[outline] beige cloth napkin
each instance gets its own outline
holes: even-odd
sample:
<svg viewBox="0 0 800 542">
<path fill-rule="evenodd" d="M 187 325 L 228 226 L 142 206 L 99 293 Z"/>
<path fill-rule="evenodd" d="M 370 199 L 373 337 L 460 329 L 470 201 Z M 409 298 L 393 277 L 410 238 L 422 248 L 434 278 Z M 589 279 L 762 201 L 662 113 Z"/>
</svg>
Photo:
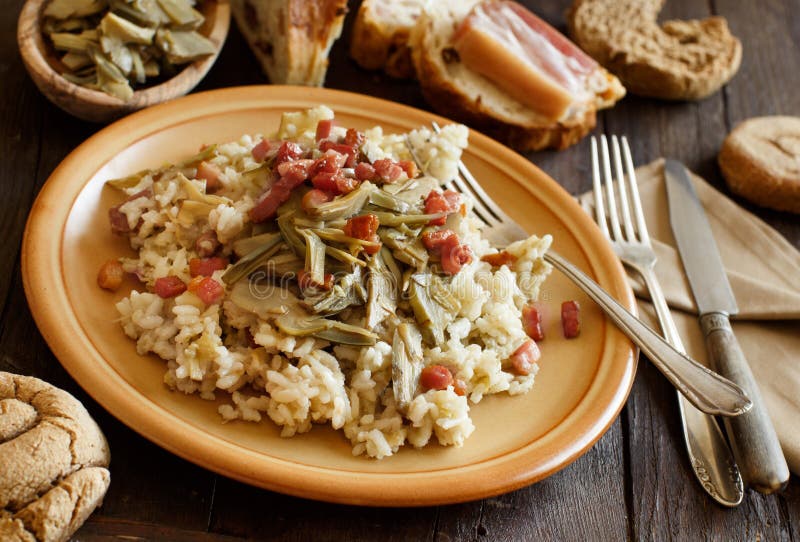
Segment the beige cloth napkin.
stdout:
<svg viewBox="0 0 800 542">
<path fill-rule="evenodd" d="M 693 175 L 693 183 L 706 211 L 740 311 L 734 319 L 733 328 L 758 383 L 791 470 L 800 476 L 800 253 L 777 232 L 757 217 L 745 210 L 697 176 Z M 656 272 L 689 355 L 703 363 L 707 363 L 705 345 L 696 314 L 696 307 L 676 249 L 670 225 L 663 172 L 663 158 L 637 170 L 639 189 L 649 232 L 658 257 Z M 655 329 L 659 329 L 652 305 L 641 301 L 640 307 L 643 317 Z M 646 294 L 640 282 L 632 279 L 632 285 L 638 297 L 645 298 Z M 590 204 L 592 196 L 590 192 L 580 198 Z"/>
</svg>

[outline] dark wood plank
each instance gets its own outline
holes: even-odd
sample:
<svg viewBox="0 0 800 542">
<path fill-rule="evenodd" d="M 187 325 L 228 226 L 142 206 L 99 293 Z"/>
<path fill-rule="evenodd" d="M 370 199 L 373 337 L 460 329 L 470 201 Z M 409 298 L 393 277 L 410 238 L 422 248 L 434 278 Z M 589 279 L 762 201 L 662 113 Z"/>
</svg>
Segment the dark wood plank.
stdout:
<svg viewBox="0 0 800 542">
<path fill-rule="evenodd" d="M 102 507 L 94 516 L 163 524 L 178 528 L 205 530 L 208 525 L 215 475 L 177 457 L 147 441 L 123 425 L 89 397 L 69 376 L 55 358 L 39 334 L 26 304 L 17 272 L 11 292 L 9 305 L 16 308 L 13 318 L 5 318 L 0 337 L 0 369 L 38 377 L 69 392 L 82 402 L 101 427 L 108 440 L 112 454 L 111 469 L 111 485 Z"/>
<path fill-rule="evenodd" d="M 633 533 L 635 538 L 672 539 L 687 533 L 703 533 L 711 539 L 725 538 L 725 533 L 738 532 L 746 538 L 778 539 L 787 536 L 778 497 L 766 497 L 751 493 L 741 507 L 733 511 L 726 511 L 711 503 L 693 477 L 686 457 L 673 390 L 652 366 L 642 362 L 632 396 L 628 403 L 629 437 L 631 463 L 630 472 L 633 488 Z M 629 97 L 616 108 L 604 114 L 606 133 L 627 134 L 633 143 L 634 158 L 640 165 L 661 156 L 670 156 L 681 160 L 716 186 L 722 187 L 722 182 L 716 163 L 716 155 L 727 130 L 725 119 L 725 102 L 720 92 L 702 101 L 690 103 L 661 103 L 647 98 Z M 663 18 L 695 18 L 710 15 L 707 7 L 700 3 L 671 1 L 662 14 Z"/>
<path fill-rule="evenodd" d="M 234 542 L 242 540 L 241 538 L 195 530 L 181 529 L 168 524 L 149 523 L 108 519 L 94 514 L 82 527 L 76 535 L 76 539 L 82 542 L 106 542 L 114 540 L 133 542 L 157 540 L 173 542 Z"/>
<path fill-rule="evenodd" d="M 41 131 L 43 114 L 41 104 L 43 99 L 34 86 L 21 64 L 16 44 L 16 15 L 22 4 L 21 0 L 13 0 L 0 18 L 0 104 L 0 141 L 4 155 L 4 165 L 0 169 L 0 201 L 4 207 L 0 217 L 0 233 L 4 242 L 0 244 L 0 307 L 6 306 L 6 301 L 18 256 L 19 246 L 27 214 L 35 189 L 35 183 L 40 147 L 39 135 Z"/>
<path fill-rule="evenodd" d="M 729 130 L 750 117 L 770 115 L 800 115 L 800 71 L 795 67 L 800 66 L 800 19 L 798 15 L 800 4 L 795 0 L 773 0 L 758 2 L 750 2 L 746 0 L 714 0 L 714 5 L 717 13 L 726 17 L 733 33 L 742 41 L 743 49 L 742 65 L 738 74 L 723 90 L 727 105 L 725 118 Z M 796 246 L 800 246 L 800 223 L 796 215 L 759 208 L 737 197 L 738 202 L 756 213 L 781 232 Z"/>
<path fill-rule="evenodd" d="M 370 542 L 376 540 L 388 542 L 414 540 L 429 540 L 433 538 L 437 515 L 436 507 L 386 509 L 339 505 L 312 501 L 286 496 L 252 487 L 220 477 L 217 486 L 213 516 L 210 528 L 211 532 L 250 538 L 266 538 L 276 541 L 300 541 L 312 540 L 319 542 L 341 540 Z"/>
<path fill-rule="evenodd" d="M 442 507 L 440 511 L 437 532 L 439 539 L 449 541 L 490 540 L 622 540 L 628 536 L 628 525 L 624 491 L 625 487 L 622 426 L 619 419 L 588 453 L 560 472 L 534 485 L 503 495 L 478 502 Z M 598 496 L 602 496 L 603 506 L 598 506 Z"/>
</svg>

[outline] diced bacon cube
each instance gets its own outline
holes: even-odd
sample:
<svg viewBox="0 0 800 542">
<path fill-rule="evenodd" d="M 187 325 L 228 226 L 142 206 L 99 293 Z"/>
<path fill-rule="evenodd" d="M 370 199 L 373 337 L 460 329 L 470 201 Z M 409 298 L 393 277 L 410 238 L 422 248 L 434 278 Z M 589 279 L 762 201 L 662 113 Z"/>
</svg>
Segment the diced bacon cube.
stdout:
<svg viewBox="0 0 800 542">
<path fill-rule="evenodd" d="M 276 164 L 280 164 L 287 161 L 291 161 L 299 159 L 303 153 L 302 148 L 296 143 L 288 141 L 284 141 L 281 145 L 276 156 Z"/>
<path fill-rule="evenodd" d="M 453 383 L 453 376 L 450 370 L 446 367 L 442 365 L 433 365 L 424 368 L 420 374 L 419 385 L 426 390 L 444 390 Z"/>
<path fill-rule="evenodd" d="M 216 164 L 204 161 L 201 161 L 197 168 L 196 178 L 201 179 L 206 181 L 206 192 L 212 192 L 216 190 L 221 186 L 220 177 L 223 174 Z"/>
<path fill-rule="evenodd" d="M 450 275 L 454 275 L 458 273 L 462 267 L 472 261 L 472 252 L 468 245 L 458 244 L 454 246 L 445 245 L 442 250 L 441 261 L 442 268 L 444 272 Z"/>
<path fill-rule="evenodd" d="M 337 173 L 346 163 L 348 158 L 347 154 L 340 153 L 329 148 L 321 157 L 314 161 L 313 165 L 310 170 L 310 175 L 313 176 L 320 173 Z"/>
<path fill-rule="evenodd" d="M 425 214 L 432 214 L 445 213 L 450 214 L 459 210 L 461 203 L 461 195 L 449 189 L 443 193 L 438 190 L 431 190 L 424 202 Z M 446 216 L 430 220 L 429 225 L 444 225 L 446 221 Z"/>
<path fill-rule="evenodd" d="M 580 304 L 576 301 L 572 300 L 563 302 L 561 308 L 561 315 L 562 327 L 565 338 L 576 338 L 580 333 L 580 320 L 579 316 L 580 310 Z"/>
<path fill-rule="evenodd" d="M 145 189 L 128 197 L 123 204 L 118 205 L 109 209 L 109 217 L 112 233 L 117 234 L 125 234 L 133 231 L 130 227 L 126 215 L 120 211 L 120 207 L 125 203 L 144 197 L 152 197 L 152 191 L 149 189 Z"/>
<path fill-rule="evenodd" d="M 346 132 L 344 139 L 344 144 L 351 146 L 356 148 L 363 144 L 365 138 L 362 133 L 353 128 L 349 128 Z"/>
<path fill-rule="evenodd" d="M 317 208 L 322 204 L 330 201 L 335 197 L 332 193 L 321 190 L 315 188 L 308 191 L 303 197 L 301 203 L 302 209 L 307 212 Z"/>
<path fill-rule="evenodd" d="M 193 293 L 199 297 L 204 304 L 209 305 L 213 304 L 219 301 L 224 297 L 225 291 L 223 286 L 213 278 L 209 277 L 205 277 L 198 282 L 194 288 Z"/>
<path fill-rule="evenodd" d="M 495 267 L 499 267 L 503 265 L 511 265 L 516 261 L 516 257 L 504 250 L 500 251 L 500 252 L 492 254 L 487 254 L 481 257 L 481 260 L 486 262 Z"/>
<path fill-rule="evenodd" d="M 217 257 L 212 257 L 208 258 L 193 258 L 189 260 L 189 268 L 191 277 L 204 276 L 211 276 L 215 271 L 224 269 L 228 266 L 229 262 L 227 258 Z"/>
<path fill-rule="evenodd" d="M 160 298 L 172 298 L 186 291 L 187 285 L 177 276 L 170 275 L 156 279 L 154 283 L 154 291 Z"/>
<path fill-rule="evenodd" d="M 459 243 L 455 232 L 449 229 L 444 229 L 442 230 L 435 230 L 425 231 L 422 235 L 421 239 L 423 244 L 429 252 L 440 254 L 442 246 L 450 240 L 450 239 L 455 237 L 456 243 Z"/>
<path fill-rule="evenodd" d="M 403 170 L 406 174 L 409 179 L 416 178 L 419 172 L 416 162 L 409 160 L 401 160 L 398 164 Z"/>
<path fill-rule="evenodd" d="M 309 273 L 302 269 L 298 271 L 297 276 L 298 286 L 303 290 L 312 288 L 316 289 L 329 290 L 333 287 L 334 278 L 332 274 L 325 274 L 323 278 L 323 282 L 321 283 L 314 281 Z"/>
<path fill-rule="evenodd" d="M 542 320 L 540 312 L 534 305 L 529 304 L 522 307 L 522 322 L 524 330 L 528 336 L 536 341 L 540 341 L 544 339 L 544 335 L 542 327 Z"/>
<path fill-rule="evenodd" d="M 513 353 L 510 359 L 511 363 L 511 369 L 513 373 L 522 376 L 529 375 L 535 364 L 540 359 L 541 354 L 537 344 L 534 340 L 528 339 Z"/>
<path fill-rule="evenodd" d="M 272 146 L 270 142 L 265 139 L 263 139 L 253 147 L 251 151 L 254 160 L 258 162 L 263 162 L 265 159 Z"/>
<path fill-rule="evenodd" d="M 346 167 L 353 167 L 355 166 L 358 153 L 356 147 L 342 143 L 335 143 L 329 140 L 324 140 L 319 144 L 319 149 L 324 152 L 331 150 L 335 151 L 340 154 L 347 156 L 345 164 Z"/>
<path fill-rule="evenodd" d="M 250 219 L 255 223 L 263 222 L 274 217 L 279 207 L 288 200 L 291 194 L 291 189 L 284 183 L 278 181 L 264 195 L 249 212 Z"/>
<path fill-rule="evenodd" d="M 403 168 L 400 167 L 397 162 L 387 158 L 388 159 L 381 159 L 377 160 L 372 164 L 375 169 L 377 177 L 385 183 L 393 183 L 400 179 L 404 172 Z"/>
<path fill-rule="evenodd" d="M 306 180 L 309 176 L 315 161 L 308 159 L 298 159 L 298 160 L 280 163 L 275 169 L 281 177 L 282 181 L 288 186 L 293 188 Z"/>
<path fill-rule="evenodd" d="M 374 167 L 370 163 L 366 162 L 361 162 L 356 165 L 355 170 L 355 175 L 358 180 L 363 181 L 370 181 L 376 178 L 376 172 Z"/>
<path fill-rule="evenodd" d="M 112 291 L 116 291 L 121 285 L 123 281 L 125 273 L 122 264 L 116 260 L 109 260 L 101 266 L 97 276 L 97 283 L 101 288 Z"/>
<path fill-rule="evenodd" d="M 334 119 L 325 119 L 318 122 L 316 129 L 315 140 L 318 142 L 325 139 L 329 138 L 334 124 Z"/>
</svg>

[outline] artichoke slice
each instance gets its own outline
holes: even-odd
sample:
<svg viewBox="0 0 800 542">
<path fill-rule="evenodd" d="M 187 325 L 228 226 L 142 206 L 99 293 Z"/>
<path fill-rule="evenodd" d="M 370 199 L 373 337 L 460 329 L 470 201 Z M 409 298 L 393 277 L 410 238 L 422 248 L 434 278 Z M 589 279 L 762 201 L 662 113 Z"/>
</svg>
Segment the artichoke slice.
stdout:
<svg viewBox="0 0 800 542">
<path fill-rule="evenodd" d="M 307 211 L 310 217 L 326 221 L 351 217 L 359 213 L 363 208 L 372 192 L 377 187 L 369 182 L 364 182 L 355 190 L 344 196 L 339 197 L 329 202 L 320 205 Z"/>
<path fill-rule="evenodd" d="M 425 225 L 431 221 L 447 216 L 447 213 L 419 214 L 399 214 L 377 211 L 370 211 L 370 214 L 377 216 L 382 226 L 391 227 L 397 227 L 402 225 L 415 226 Z"/>
<path fill-rule="evenodd" d="M 158 46 L 165 54 L 167 59 L 170 63 L 178 65 L 192 62 L 198 59 L 214 53 L 216 49 L 215 45 L 207 38 L 195 31 L 168 30 L 161 28 L 156 33 L 155 41 Z"/>
<path fill-rule="evenodd" d="M 398 260 L 421 272 L 426 266 L 430 256 L 418 236 L 405 233 L 397 229 L 391 228 L 380 228 L 378 234 L 385 246 L 392 250 L 393 256 Z"/>
<path fill-rule="evenodd" d="M 204 21 L 203 15 L 193 8 L 191 3 L 186 0 L 157 0 L 159 6 L 164 13 L 169 17 L 176 27 L 187 29 L 195 29 L 202 25 Z"/>
<path fill-rule="evenodd" d="M 417 326 L 410 322 L 402 322 L 396 328 L 393 336 L 392 347 L 392 375 L 393 391 L 398 410 L 402 413 L 406 413 L 409 405 L 413 399 L 416 391 L 421 371 L 424 363 L 422 345 L 422 337 Z"/>
<path fill-rule="evenodd" d="M 399 213 L 408 213 L 412 207 L 409 203 L 382 189 L 376 189 L 370 195 L 369 202 L 374 205 Z"/>
<path fill-rule="evenodd" d="M 365 325 L 367 329 L 374 330 L 376 326 L 390 316 L 394 314 L 397 308 L 397 301 L 398 281 L 384 262 L 383 257 L 384 251 L 382 250 L 370 258 L 368 265 L 367 285 L 368 293 L 366 308 L 366 318 Z"/>
<path fill-rule="evenodd" d="M 53 0 L 46 5 L 43 13 L 45 17 L 52 17 L 56 19 L 66 19 L 78 17 L 85 17 L 99 13 L 106 8 L 107 4 L 105 0 Z"/>
<path fill-rule="evenodd" d="M 323 284 L 325 281 L 325 245 L 317 235 L 312 231 L 308 229 L 303 229 L 298 232 L 305 238 L 305 261 L 304 270 L 309 276 L 310 280 L 317 284 Z"/>
<path fill-rule="evenodd" d="M 409 286 L 409 300 L 416 320 L 420 325 L 427 341 L 434 346 L 442 346 L 445 342 L 445 329 L 454 319 L 460 307 L 457 299 L 448 292 L 447 288 L 437 276 L 430 273 L 417 273 L 411 276 Z"/>
<path fill-rule="evenodd" d="M 310 336 L 336 343 L 358 346 L 365 346 L 374 345 L 378 338 L 375 334 L 360 327 L 329 319 L 313 316 L 303 318 L 291 314 L 275 318 L 275 323 L 281 332 L 294 336 Z"/>
<path fill-rule="evenodd" d="M 103 36 L 110 38 L 116 38 L 123 43 L 134 43 L 144 45 L 151 45 L 156 31 L 152 28 L 142 27 L 135 24 L 117 15 L 112 12 L 108 12 L 100 22 L 99 28 Z"/>
<path fill-rule="evenodd" d="M 340 312 L 352 306 L 362 305 L 365 303 L 367 294 L 363 286 L 361 268 L 356 266 L 352 272 L 340 278 L 329 291 L 321 291 L 304 298 L 304 303 L 310 310 L 316 314 L 332 315 Z"/>
<path fill-rule="evenodd" d="M 296 318 L 306 316 L 300 305 L 300 301 L 292 292 L 274 285 L 268 282 L 253 283 L 242 281 L 235 284 L 230 290 L 230 300 L 239 308 L 257 315 L 262 319 L 273 318 L 277 316 L 293 314 Z"/>
<path fill-rule="evenodd" d="M 280 233 L 275 233 L 265 238 L 262 245 L 258 248 L 252 251 L 238 261 L 223 274 L 222 279 L 228 286 L 236 283 L 266 263 L 272 255 L 276 254 L 281 249 L 278 245 L 282 239 Z"/>
</svg>

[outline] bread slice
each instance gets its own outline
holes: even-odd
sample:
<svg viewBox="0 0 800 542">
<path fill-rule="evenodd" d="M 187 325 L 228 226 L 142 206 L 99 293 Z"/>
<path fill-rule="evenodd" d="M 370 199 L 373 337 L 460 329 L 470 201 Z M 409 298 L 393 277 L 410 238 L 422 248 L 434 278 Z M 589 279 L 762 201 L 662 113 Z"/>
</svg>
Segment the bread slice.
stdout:
<svg viewBox="0 0 800 542">
<path fill-rule="evenodd" d="M 359 9 L 353 27 L 350 45 L 350 55 L 361 67 L 371 70 L 383 69 L 388 75 L 399 78 L 414 78 L 414 73 L 408 41 L 410 33 L 427 0 L 364 0 Z"/>
<path fill-rule="evenodd" d="M 324 83 L 330 49 L 341 34 L 344 18 L 347 11 L 347 0 L 231 0 L 232 11 L 238 26 L 262 66 L 264 72 L 273 84 L 320 86 Z"/>
<path fill-rule="evenodd" d="M 597 109 L 610 106 L 624 96 L 625 90 L 614 77 L 598 66 L 602 83 L 596 94 L 596 100 L 571 109 L 568 115 L 557 121 L 552 121 L 511 97 L 487 78 L 467 68 L 460 60 L 452 45 L 455 30 L 479 0 L 442 0 L 430 4 L 420 16 L 411 34 L 412 58 L 425 98 L 440 113 L 465 123 L 521 151 L 537 150 L 547 148 L 563 149 L 577 142 L 595 127 Z"/>
<path fill-rule="evenodd" d="M 566 14 L 570 36 L 587 53 L 621 79 L 626 88 L 632 93 L 671 100 L 691 100 L 700 99 L 712 94 L 735 75 L 741 62 L 742 48 L 740 41 L 731 34 L 723 17 L 711 17 L 703 20 L 669 21 L 659 26 L 656 20 L 665 0 L 576 0 Z"/>
<path fill-rule="evenodd" d="M 719 165 L 728 185 L 733 192 L 759 205 L 779 210 L 800 213 L 800 118 L 785 116 L 770 116 L 750 119 L 738 125 L 726 138 L 718 156 Z"/>
</svg>

